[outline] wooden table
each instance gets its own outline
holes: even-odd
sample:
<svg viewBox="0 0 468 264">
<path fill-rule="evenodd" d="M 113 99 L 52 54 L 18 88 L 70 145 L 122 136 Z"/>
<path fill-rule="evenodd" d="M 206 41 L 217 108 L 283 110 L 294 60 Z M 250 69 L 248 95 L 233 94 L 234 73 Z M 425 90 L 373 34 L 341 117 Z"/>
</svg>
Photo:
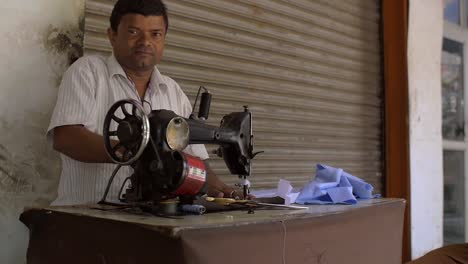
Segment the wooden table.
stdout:
<svg viewBox="0 0 468 264">
<path fill-rule="evenodd" d="M 305 210 L 258 210 L 253 214 L 238 210 L 188 216 L 178 219 L 132 214 L 116 210 L 99 210 L 90 205 L 30 209 L 21 215 L 21 220 L 30 228 L 30 239 L 27 258 L 29 264 L 81 263 L 92 264 L 124 263 L 129 264 L 164 263 L 222 264 L 305 263 L 348 263 L 397 264 L 401 263 L 403 221 L 405 201 L 401 199 L 373 199 L 359 201 L 358 205 L 311 205 Z"/>
</svg>

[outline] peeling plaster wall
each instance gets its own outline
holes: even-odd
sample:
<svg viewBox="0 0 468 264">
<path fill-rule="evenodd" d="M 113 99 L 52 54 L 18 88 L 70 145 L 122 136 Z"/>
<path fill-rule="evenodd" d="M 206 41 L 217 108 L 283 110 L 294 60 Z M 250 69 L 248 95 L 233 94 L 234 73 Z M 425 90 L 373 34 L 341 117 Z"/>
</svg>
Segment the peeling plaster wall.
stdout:
<svg viewBox="0 0 468 264">
<path fill-rule="evenodd" d="M 82 53 L 82 24 L 84 12 L 84 0 L 2 0 L 0 7 L 0 87 L 0 263 L 25 263 L 25 256 L 28 240 L 28 229 L 17 219 L 24 207 L 48 205 L 55 197 L 60 167 L 60 163 L 57 155 L 46 142 L 45 135 L 51 113 L 55 103 L 58 85 L 63 73 L 71 61 Z"/>
<path fill-rule="evenodd" d="M 429 251 L 442 245 L 443 203 L 443 177 L 441 121 L 442 116 L 441 103 L 441 59 L 443 24 L 442 12 L 443 12 L 442 0 L 410 0 L 409 7 L 408 61 L 409 83 L 410 113 L 410 145 L 411 195 L 411 221 L 412 253 L 413 258 L 419 257 Z"/>
</svg>

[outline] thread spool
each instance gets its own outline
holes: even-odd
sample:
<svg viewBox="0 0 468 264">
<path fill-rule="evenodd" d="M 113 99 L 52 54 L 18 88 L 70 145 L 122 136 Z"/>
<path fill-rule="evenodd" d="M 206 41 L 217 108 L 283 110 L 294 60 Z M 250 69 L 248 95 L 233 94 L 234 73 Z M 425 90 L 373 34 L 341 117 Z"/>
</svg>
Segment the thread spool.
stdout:
<svg viewBox="0 0 468 264">
<path fill-rule="evenodd" d="M 195 205 L 185 204 L 180 206 L 180 210 L 187 213 L 198 214 L 200 215 L 206 212 L 206 208 L 202 205 Z"/>
<path fill-rule="evenodd" d="M 202 92 L 201 98 L 198 115 L 198 118 L 203 120 L 207 120 L 209 115 L 211 101 L 212 95 L 208 92 L 204 92 L 203 94 Z"/>
</svg>

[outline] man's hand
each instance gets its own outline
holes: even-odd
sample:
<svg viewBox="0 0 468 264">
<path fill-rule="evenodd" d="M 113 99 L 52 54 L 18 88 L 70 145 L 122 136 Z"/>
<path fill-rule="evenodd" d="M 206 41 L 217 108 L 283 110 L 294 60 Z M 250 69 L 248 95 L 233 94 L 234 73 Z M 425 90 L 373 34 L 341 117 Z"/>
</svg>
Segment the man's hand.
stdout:
<svg viewBox="0 0 468 264">
<path fill-rule="evenodd" d="M 207 192 L 208 196 L 218 198 L 227 198 L 244 199 L 243 192 L 237 188 L 231 187 L 222 182 L 219 178 L 210 167 L 208 163 L 205 161 L 207 172 L 207 180 L 208 188 Z M 248 195 L 245 199 L 252 199 L 256 197 L 252 195 Z"/>
<path fill-rule="evenodd" d="M 228 187 L 226 189 L 222 190 L 210 189 L 210 186 L 208 186 L 208 196 L 218 198 L 232 198 L 238 200 L 250 199 L 254 199 L 255 197 L 254 195 L 250 194 L 249 193 L 245 199 L 242 191 L 234 188 Z"/>
<path fill-rule="evenodd" d="M 66 126 L 54 127 L 53 144 L 54 149 L 68 156 L 69 157 L 82 162 L 95 163 L 112 163 L 112 161 L 108 155 L 104 143 L 104 139 L 102 136 L 92 132 L 87 129 L 82 125 L 70 125 Z"/>
</svg>

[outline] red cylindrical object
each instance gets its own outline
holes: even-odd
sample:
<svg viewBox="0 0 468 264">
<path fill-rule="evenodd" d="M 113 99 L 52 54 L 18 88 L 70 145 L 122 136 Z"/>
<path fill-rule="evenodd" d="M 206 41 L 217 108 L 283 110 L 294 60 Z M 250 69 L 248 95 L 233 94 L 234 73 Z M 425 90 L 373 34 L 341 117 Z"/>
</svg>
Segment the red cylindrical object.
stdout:
<svg viewBox="0 0 468 264">
<path fill-rule="evenodd" d="M 185 153 L 182 153 L 184 160 L 185 166 L 184 171 L 182 176 L 183 180 L 182 184 L 179 186 L 175 192 L 176 195 L 190 196 L 194 196 L 200 193 L 206 181 L 207 173 L 205 164 L 202 160 L 198 158 Z"/>
</svg>

